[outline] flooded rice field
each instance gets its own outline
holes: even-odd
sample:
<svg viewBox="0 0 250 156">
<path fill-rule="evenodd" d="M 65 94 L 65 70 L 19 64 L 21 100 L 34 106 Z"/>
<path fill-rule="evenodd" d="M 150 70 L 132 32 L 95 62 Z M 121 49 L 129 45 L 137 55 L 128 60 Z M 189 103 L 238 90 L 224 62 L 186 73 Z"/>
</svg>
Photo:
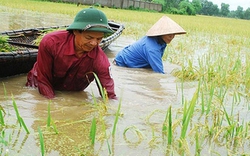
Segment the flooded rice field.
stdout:
<svg viewBox="0 0 250 156">
<path fill-rule="evenodd" d="M 180 67 L 165 61 L 164 66 L 166 74 L 161 74 L 155 73 L 148 69 L 134 69 L 119 67 L 112 64 L 112 74 L 115 81 L 115 91 L 120 100 L 111 100 L 106 103 L 102 103 L 96 84 L 92 83 L 85 91 L 79 92 L 56 92 L 56 98 L 51 100 L 46 99 L 40 95 L 36 89 L 29 88 L 25 87 L 26 78 L 26 74 L 10 77 L 0 79 L 1 84 L 0 91 L 0 102 L 5 112 L 4 120 L 5 126 L 1 126 L 0 147 L 0 154 L 5 155 L 41 155 L 42 150 L 41 146 L 44 142 L 45 155 L 51 156 L 64 155 L 99 155 L 103 156 L 107 155 L 118 156 L 154 156 L 177 155 L 196 155 L 198 150 L 199 155 L 230 155 L 230 153 L 249 153 L 250 149 L 249 140 L 242 141 L 240 146 L 236 143 L 245 137 L 250 137 L 247 133 L 239 133 L 247 130 L 249 119 L 246 117 L 249 116 L 247 101 L 236 96 L 230 96 L 224 95 L 229 105 L 223 108 L 220 104 L 218 107 L 211 107 L 211 112 L 193 107 L 193 112 L 188 112 L 191 108 L 192 104 L 197 101 L 196 94 L 197 87 L 199 83 L 195 81 L 182 83 L 175 77 L 171 74 L 172 70 Z M 71 23 L 73 17 L 65 17 L 65 15 L 55 14 L 49 14 L 20 10 L 16 10 L 0 6 L 0 31 L 39 27 L 43 27 L 55 25 L 66 25 Z M 107 55 L 111 63 L 115 56 L 124 46 L 134 42 L 135 40 L 122 35 L 114 42 L 110 46 L 106 51 Z M 227 115 L 222 115 L 222 110 L 235 115 L 239 122 L 232 122 Z M 182 117 L 185 113 L 188 117 L 195 116 L 189 120 L 189 127 L 186 133 L 184 129 L 186 125 Z M 15 106 L 16 105 L 20 116 L 23 120 L 27 128 L 18 122 Z M 91 142 L 91 131 L 94 125 L 96 126 L 95 143 Z M 235 101 L 239 103 L 238 107 L 231 108 L 231 101 Z M 236 125 L 231 129 L 227 128 L 228 123 Z M 213 115 L 201 116 L 203 110 L 205 115 L 210 113 Z M 172 122 L 172 134 L 169 128 Z M 223 89 L 221 89 L 221 96 L 223 96 Z M 222 118 L 228 122 L 222 122 Z M 43 137 L 43 141 L 41 141 L 41 133 Z M 222 99 L 217 96 L 216 100 Z"/>
</svg>

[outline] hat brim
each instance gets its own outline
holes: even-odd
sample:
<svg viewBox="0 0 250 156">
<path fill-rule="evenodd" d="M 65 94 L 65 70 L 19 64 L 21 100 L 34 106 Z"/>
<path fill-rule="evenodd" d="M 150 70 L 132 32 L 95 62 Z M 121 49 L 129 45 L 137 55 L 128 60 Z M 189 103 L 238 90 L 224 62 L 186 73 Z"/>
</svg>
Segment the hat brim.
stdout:
<svg viewBox="0 0 250 156">
<path fill-rule="evenodd" d="M 100 27 L 96 27 L 94 28 L 90 28 L 85 31 L 94 31 L 99 32 L 110 33 L 114 33 L 114 31 L 110 28 L 111 29 Z"/>
<path fill-rule="evenodd" d="M 174 31 L 173 32 L 163 33 L 165 32 L 159 33 L 152 33 L 154 34 L 147 33 L 146 36 L 152 36 L 150 37 L 155 36 L 169 35 L 173 34 L 176 35 L 182 35 L 188 33 L 186 31 L 182 31 L 178 32 Z"/>
<path fill-rule="evenodd" d="M 107 33 L 114 33 L 114 32 L 111 27 L 91 27 L 86 30 L 87 31 L 93 31 Z M 81 22 L 75 22 L 71 24 L 66 30 L 85 30 L 83 29 L 87 26 Z"/>
<path fill-rule="evenodd" d="M 148 31 L 146 34 L 146 36 L 160 36 L 164 35 L 173 34 L 177 35 L 186 34 L 186 31 L 179 25 L 174 21 L 168 17 L 166 16 L 162 16 Z"/>
</svg>

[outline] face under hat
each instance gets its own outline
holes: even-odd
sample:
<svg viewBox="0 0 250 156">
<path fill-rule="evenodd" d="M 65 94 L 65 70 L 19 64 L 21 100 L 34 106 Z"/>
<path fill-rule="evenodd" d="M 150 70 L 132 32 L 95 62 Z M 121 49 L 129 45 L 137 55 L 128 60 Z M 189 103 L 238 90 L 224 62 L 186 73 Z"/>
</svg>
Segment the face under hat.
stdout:
<svg viewBox="0 0 250 156">
<path fill-rule="evenodd" d="M 159 36 L 169 34 L 176 34 L 174 35 L 182 34 L 186 34 L 186 31 L 179 25 L 171 19 L 169 17 L 165 16 L 162 17 L 150 28 L 146 34 L 148 36 Z"/>
</svg>

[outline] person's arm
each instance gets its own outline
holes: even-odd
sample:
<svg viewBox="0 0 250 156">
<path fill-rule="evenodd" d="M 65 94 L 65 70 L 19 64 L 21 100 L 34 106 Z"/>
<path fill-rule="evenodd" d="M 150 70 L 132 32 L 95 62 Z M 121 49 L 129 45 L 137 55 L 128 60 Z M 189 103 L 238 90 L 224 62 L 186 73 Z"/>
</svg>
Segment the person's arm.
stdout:
<svg viewBox="0 0 250 156">
<path fill-rule="evenodd" d="M 94 71 L 97 75 L 103 88 L 105 88 L 105 89 L 107 92 L 109 99 L 117 99 L 114 89 L 114 81 L 111 74 L 111 67 L 108 59 L 104 53 L 103 51 L 103 55 L 100 55 L 96 62 L 95 67 L 95 71 Z M 98 86 L 99 90 L 101 89 Z"/>
<path fill-rule="evenodd" d="M 51 42 L 48 37 L 45 36 L 42 40 L 39 46 L 38 54 L 37 59 L 37 75 L 38 85 L 38 89 L 40 93 L 41 94 L 48 98 L 54 98 L 55 95 L 54 90 L 52 84 L 52 74 L 53 68 L 52 70 L 53 64 L 53 57 L 51 52 L 52 50 L 50 45 L 52 45 Z"/>
<path fill-rule="evenodd" d="M 148 53 L 147 58 L 150 65 L 153 70 L 154 71 L 160 73 L 164 73 L 162 74 L 166 73 L 164 71 L 162 59 L 162 54 L 159 50 L 155 49 L 148 49 Z"/>
</svg>

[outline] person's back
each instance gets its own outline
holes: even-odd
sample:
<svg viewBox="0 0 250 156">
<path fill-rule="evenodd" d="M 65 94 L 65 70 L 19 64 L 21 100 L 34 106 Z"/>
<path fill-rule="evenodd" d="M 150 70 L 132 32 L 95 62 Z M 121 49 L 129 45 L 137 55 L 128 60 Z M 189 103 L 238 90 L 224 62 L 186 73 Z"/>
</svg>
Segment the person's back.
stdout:
<svg viewBox="0 0 250 156">
<path fill-rule="evenodd" d="M 135 68 L 151 68 L 155 71 L 158 72 L 163 73 L 163 68 L 162 61 L 161 61 L 164 51 L 166 47 L 166 43 L 161 40 L 161 38 L 144 36 L 139 40 L 134 43 L 133 44 L 126 47 L 116 55 L 115 61 L 118 66 L 128 67 Z"/>
</svg>

